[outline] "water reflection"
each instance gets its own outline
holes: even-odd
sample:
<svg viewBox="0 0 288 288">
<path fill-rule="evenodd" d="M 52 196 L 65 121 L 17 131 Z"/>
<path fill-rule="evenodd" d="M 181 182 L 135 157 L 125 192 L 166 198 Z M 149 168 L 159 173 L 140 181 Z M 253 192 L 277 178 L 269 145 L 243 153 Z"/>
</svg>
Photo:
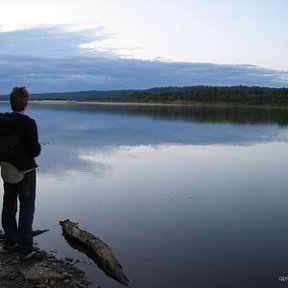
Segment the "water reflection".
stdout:
<svg viewBox="0 0 288 288">
<path fill-rule="evenodd" d="M 288 122 L 288 117 L 287 108 L 255 107 L 220 106 L 219 107 L 199 106 L 148 106 L 139 106 L 135 105 L 119 106 L 104 106 L 90 107 L 89 111 L 104 111 L 112 113 L 119 113 L 148 116 L 160 119 L 180 120 L 197 122 L 212 123 L 222 123 L 245 124 L 276 124 L 280 126 L 287 126 Z"/>
<path fill-rule="evenodd" d="M 248 107 L 226 106 L 223 105 L 218 107 L 200 106 L 167 106 L 135 105 L 111 105 L 103 103 L 98 105 L 83 105 L 79 104 L 59 105 L 51 105 L 31 104 L 29 109 L 41 111 L 40 113 L 47 111 L 53 111 L 56 119 L 49 119 L 54 122 L 66 115 L 73 115 L 69 112 L 75 112 L 83 114 L 102 114 L 117 115 L 125 115 L 151 117 L 156 119 L 171 120 L 176 120 L 202 123 L 230 123 L 243 125 L 248 124 L 275 124 L 281 126 L 287 126 L 288 122 L 288 117 L 287 108 L 260 107 Z M 10 109 L 8 103 L 0 102 L 1 111 L 9 111 Z"/>
<path fill-rule="evenodd" d="M 48 105 L 31 105 L 29 112 L 32 116 L 37 119 L 41 141 L 44 145 L 42 154 L 39 159 L 41 169 L 54 173 L 58 173 L 70 169 L 85 171 L 91 170 L 91 163 L 82 156 L 90 153 L 107 154 L 112 153 L 120 147 L 131 146 L 157 146 L 165 144 L 190 145 L 213 145 L 218 144 L 241 145 L 252 145 L 256 143 L 263 143 L 273 141 L 288 141 L 286 124 L 288 116 L 285 109 L 265 109 L 245 108 L 241 109 L 197 107 L 120 106 L 102 105 Z M 110 170 L 109 165 L 99 162 L 93 163 L 95 170 L 95 176 Z"/>
<path fill-rule="evenodd" d="M 190 287 L 277 287 L 279 283 L 278 277 L 285 274 L 287 270 L 288 233 L 285 229 L 288 216 L 287 172 L 288 154 L 287 110 L 263 110 L 257 115 L 251 110 L 202 109 L 193 108 L 150 107 L 94 106 L 75 105 L 59 106 L 31 105 L 29 112 L 38 122 L 41 141 L 46 144 L 39 159 L 39 173 L 37 207 L 37 214 L 35 218 L 35 228 L 49 228 L 50 232 L 39 238 L 39 246 L 47 250 L 58 250 L 59 256 L 81 258 L 82 267 L 95 282 L 102 287 L 122 287 L 109 279 L 93 265 L 82 264 L 88 260 L 70 248 L 62 238 L 58 222 L 68 218 L 80 223 L 82 227 L 105 240 L 113 249 L 127 270 L 133 286 L 138 288 L 151 287 L 183 288 Z"/>
<path fill-rule="evenodd" d="M 85 173 L 79 171 L 66 170 L 66 178 L 60 174 L 54 177 L 40 173 L 39 189 L 41 193 L 40 214 L 42 218 L 40 223 L 56 223 L 60 220 L 69 218 L 78 222 L 88 230 L 104 239 L 109 243 L 125 267 L 134 287 L 230 287 L 232 281 L 234 287 L 277 287 L 277 273 L 284 273 L 286 266 L 283 254 L 287 255 L 288 232 L 282 231 L 288 216 L 287 179 L 286 170 L 288 158 L 288 148 L 286 143 L 270 142 L 248 146 L 230 145 L 193 145 L 125 146 L 103 153 L 98 150 L 84 151 L 79 157 L 89 163 L 92 171 Z M 39 243 L 47 247 L 60 247 L 61 254 L 83 259 L 75 252 L 67 249 L 55 232 L 52 245 L 50 239 L 44 239 Z M 119 287 L 108 280 L 91 265 L 83 266 L 88 273 L 102 287 Z M 100 162 L 106 164 L 111 168 L 99 178 L 91 177 L 94 165 Z"/>
</svg>

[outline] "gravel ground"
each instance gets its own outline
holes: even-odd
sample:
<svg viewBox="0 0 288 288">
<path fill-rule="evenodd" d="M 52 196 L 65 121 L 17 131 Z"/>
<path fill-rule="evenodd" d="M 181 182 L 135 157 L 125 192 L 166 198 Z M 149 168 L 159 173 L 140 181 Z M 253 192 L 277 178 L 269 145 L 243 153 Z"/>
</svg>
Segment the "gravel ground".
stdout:
<svg viewBox="0 0 288 288">
<path fill-rule="evenodd" d="M 3 249 L 0 242 L 0 288 L 8 287 L 15 288 L 22 288 L 26 287 L 33 288 L 35 287 L 40 288 L 52 287 L 61 288 L 86 288 L 91 287 L 96 288 L 100 288 L 100 286 L 94 285 L 86 279 L 85 273 L 74 265 L 75 263 L 73 259 L 57 259 L 55 256 L 47 254 L 42 260 L 20 260 L 18 256 L 17 252 L 8 252 Z"/>
</svg>

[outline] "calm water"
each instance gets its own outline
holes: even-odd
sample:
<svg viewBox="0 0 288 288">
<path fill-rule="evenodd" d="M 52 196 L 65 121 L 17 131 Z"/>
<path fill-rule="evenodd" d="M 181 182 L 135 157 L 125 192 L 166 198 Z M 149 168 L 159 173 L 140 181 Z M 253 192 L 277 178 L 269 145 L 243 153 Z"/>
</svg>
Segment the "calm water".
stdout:
<svg viewBox="0 0 288 288">
<path fill-rule="evenodd" d="M 102 287 L 109 288 L 122 286 L 102 272 L 91 259 L 69 246 L 63 237 L 58 222 L 68 218 L 104 240 L 109 244 L 122 265 L 131 282 L 131 287 L 141 288 L 234 287 L 286 287 L 288 283 L 279 281 L 279 276 L 288 276 L 288 176 L 287 172 L 288 158 L 288 114 L 286 110 L 280 110 L 188 108 L 100 106 L 86 106 L 82 105 L 58 106 L 30 105 L 29 114 L 37 120 L 43 150 L 39 158 L 37 211 L 35 217 L 35 229 L 50 228 L 49 232 L 37 238 L 38 245 L 48 251 L 54 251 L 57 257 L 72 257 L 80 260 L 79 266 L 86 271 L 89 278 Z M 8 107 L 1 103 L 1 110 L 7 111 Z"/>
</svg>

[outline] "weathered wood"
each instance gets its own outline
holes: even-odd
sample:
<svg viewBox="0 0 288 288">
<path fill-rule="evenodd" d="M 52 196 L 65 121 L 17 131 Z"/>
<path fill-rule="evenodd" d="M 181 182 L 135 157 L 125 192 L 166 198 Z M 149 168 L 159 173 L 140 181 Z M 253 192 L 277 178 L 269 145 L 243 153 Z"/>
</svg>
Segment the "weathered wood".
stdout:
<svg viewBox="0 0 288 288">
<path fill-rule="evenodd" d="M 61 225 L 64 237 L 77 241 L 80 244 L 85 248 L 89 249 L 97 259 L 97 265 L 108 275 L 122 284 L 128 287 L 128 282 L 129 282 L 128 278 L 124 274 L 122 266 L 113 254 L 111 248 L 104 242 L 99 238 L 88 232 L 79 228 L 77 223 L 72 222 L 68 219 L 64 221 L 60 221 L 60 225 Z"/>
<path fill-rule="evenodd" d="M 39 230 L 34 230 L 33 233 L 33 237 L 37 236 L 46 232 L 50 230 L 48 229 L 37 229 Z M 6 238 L 5 233 L 4 234 L 2 230 L 0 230 L 0 241 L 3 240 L 7 239 Z"/>
</svg>

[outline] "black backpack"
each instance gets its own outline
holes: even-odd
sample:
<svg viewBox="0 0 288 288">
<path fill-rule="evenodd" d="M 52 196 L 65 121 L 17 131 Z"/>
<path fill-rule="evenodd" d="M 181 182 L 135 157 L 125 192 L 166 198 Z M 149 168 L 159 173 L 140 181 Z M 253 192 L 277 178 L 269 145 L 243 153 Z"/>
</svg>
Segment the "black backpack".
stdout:
<svg viewBox="0 0 288 288">
<path fill-rule="evenodd" d="M 9 118 L 9 113 L 0 113 L 0 161 L 5 161 L 9 162 L 9 160 L 14 158 L 16 153 L 16 149 L 18 144 L 20 140 L 20 137 L 19 137 L 16 129 L 14 129 L 13 124 L 13 118 L 12 120 L 10 116 Z"/>
</svg>

